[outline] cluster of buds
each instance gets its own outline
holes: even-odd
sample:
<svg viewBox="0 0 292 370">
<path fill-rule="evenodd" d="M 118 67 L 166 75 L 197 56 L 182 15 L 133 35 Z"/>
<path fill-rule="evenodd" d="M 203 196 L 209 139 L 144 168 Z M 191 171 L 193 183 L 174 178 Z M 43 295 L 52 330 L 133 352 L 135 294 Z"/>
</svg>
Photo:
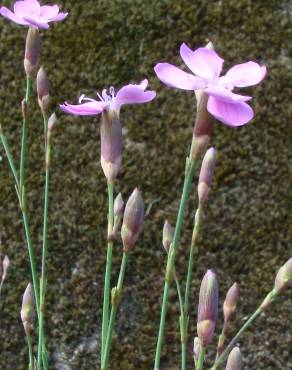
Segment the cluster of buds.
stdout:
<svg viewBox="0 0 292 370">
<path fill-rule="evenodd" d="M 136 188 L 131 195 L 126 204 L 121 232 L 122 239 L 123 243 L 123 249 L 126 253 L 130 251 L 134 246 L 138 238 L 140 232 L 144 217 L 144 203 L 140 191 Z"/>
<path fill-rule="evenodd" d="M 26 336 L 30 336 L 31 330 L 33 323 L 35 314 L 34 307 L 34 294 L 32 285 L 29 283 L 24 293 L 22 301 L 21 314 L 21 318 L 24 328 Z"/>
<path fill-rule="evenodd" d="M 198 310 L 197 327 L 197 334 L 200 341 L 200 345 L 205 348 L 209 344 L 212 339 L 214 332 L 216 324 L 218 312 L 219 295 L 219 291 L 217 279 L 215 274 L 212 270 L 208 270 L 203 279 L 201 285 L 200 289 Z"/>
<path fill-rule="evenodd" d="M 210 189 L 211 184 L 215 166 L 215 150 L 214 148 L 210 148 L 206 153 L 203 160 L 200 172 L 199 179 L 198 190 L 198 194 L 200 205 L 204 205 L 207 200 Z"/>
<path fill-rule="evenodd" d="M 38 65 L 39 61 L 40 49 L 40 37 L 38 28 L 34 27 L 29 27 L 26 40 L 25 52 L 24 63 L 24 67 L 26 74 L 28 78 L 33 78 L 37 72 Z"/>
<path fill-rule="evenodd" d="M 101 146 L 101 165 L 106 178 L 110 183 L 114 182 L 120 171 L 121 166 L 122 150 L 122 128 L 118 114 L 115 110 L 103 110 L 102 115 L 100 128 Z"/>
</svg>

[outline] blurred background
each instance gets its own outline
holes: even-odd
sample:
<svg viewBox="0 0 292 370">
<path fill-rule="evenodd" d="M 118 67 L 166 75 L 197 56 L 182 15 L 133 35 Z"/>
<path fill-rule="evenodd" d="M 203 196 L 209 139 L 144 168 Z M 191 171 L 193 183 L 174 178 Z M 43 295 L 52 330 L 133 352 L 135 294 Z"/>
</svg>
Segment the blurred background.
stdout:
<svg viewBox="0 0 292 370">
<path fill-rule="evenodd" d="M 99 362 L 102 297 L 106 247 L 106 222 L 107 206 L 106 183 L 100 167 L 98 118 L 81 118 L 63 115 L 57 105 L 65 100 L 76 102 L 81 93 L 94 97 L 96 92 L 112 85 L 118 88 L 129 82 L 138 82 L 147 77 L 158 95 L 154 102 L 140 106 L 123 106 L 121 116 L 124 132 L 123 164 L 117 187 L 126 200 L 136 185 L 141 189 L 147 207 L 153 202 L 137 247 L 132 254 L 125 283 L 124 296 L 120 307 L 112 351 L 111 370 L 152 369 L 158 328 L 166 257 L 161 246 L 161 232 L 165 218 L 174 224 L 181 192 L 186 155 L 190 144 L 195 114 L 195 99 L 192 93 L 166 88 L 154 75 L 153 67 L 160 60 L 183 66 L 179 54 L 180 43 L 185 42 L 194 49 L 212 40 L 218 53 L 226 60 L 225 68 L 251 59 L 268 66 L 268 76 L 262 84 L 245 92 L 253 96 L 252 104 L 256 112 L 255 120 L 245 127 L 233 129 L 218 123 L 212 141 L 218 152 L 216 173 L 201 235 L 192 290 L 189 353 L 189 367 L 192 368 L 192 340 L 196 333 L 196 308 L 201 277 L 208 268 L 213 268 L 218 275 L 222 305 L 227 288 L 235 281 L 240 282 L 241 294 L 238 313 L 228 335 L 232 335 L 272 287 L 276 271 L 292 255 L 291 242 L 291 147 L 291 71 L 292 4 L 290 0 L 175 0 L 89 0 L 57 1 L 62 9 L 70 13 L 66 20 L 41 33 L 42 41 L 41 62 L 51 80 L 52 109 L 56 109 L 59 121 L 54 137 L 50 207 L 47 318 L 46 327 L 52 369 L 65 370 L 98 368 Z M 7 254 L 12 262 L 0 301 L 0 369 L 27 369 L 26 344 L 19 314 L 22 294 L 31 277 L 22 223 L 13 183 L 4 152 L 0 147 L 0 220 L 1 255 Z M 292 295 L 290 290 L 281 296 L 272 306 L 239 341 L 246 369 L 292 369 Z M 18 161 L 21 130 L 21 102 L 24 92 L 23 52 L 26 29 L 11 23 L 2 18 L 0 22 L 0 120 Z M 29 132 L 29 158 L 28 191 L 31 225 L 36 255 L 40 259 L 44 175 L 42 118 L 35 101 Z M 179 306 L 174 288 L 171 294 L 165 342 L 160 370 L 179 369 L 180 345 L 178 322 Z M 186 215 L 184 230 L 177 265 L 179 278 L 184 279 L 196 200 L 196 183 Z M 121 245 L 116 245 L 112 283 L 116 281 L 121 255 Z M 207 355 L 207 363 L 211 364 L 216 343 L 213 339 L 213 345 Z M 12 1 L 3 0 L 1 4 L 11 8 Z M 222 319 L 221 315 L 216 331 L 221 332 Z"/>
</svg>

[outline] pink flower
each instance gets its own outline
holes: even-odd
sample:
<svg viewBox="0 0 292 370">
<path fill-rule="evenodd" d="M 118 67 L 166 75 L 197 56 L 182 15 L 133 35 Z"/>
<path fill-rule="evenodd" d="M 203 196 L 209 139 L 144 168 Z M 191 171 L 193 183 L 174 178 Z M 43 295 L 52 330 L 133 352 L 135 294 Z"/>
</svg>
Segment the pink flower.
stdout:
<svg viewBox="0 0 292 370">
<path fill-rule="evenodd" d="M 18 24 L 26 26 L 30 26 L 39 28 L 48 29 L 49 27 L 49 22 L 58 22 L 62 20 L 67 17 L 68 13 L 59 12 L 59 8 L 58 5 L 51 5 L 41 6 L 38 0 L 24 0 L 22 1 L 16 1 L 14 5 L 14 12 L 5 7 L 1 7 L 0 14 L 6 18 Z"/>
<path fill-rule="evenodd" d="M 75 115 L 86 116 L 97 115 L 101 113 L 106 110 L 108 111 L 115 112 L 118 116 L 122 105 L 127 104 L 138 104 L 148 102 L 154 99 L 156 95 L 156 91 L 145 91 L 147 87 L 148 83 L 147 78 L 137 85 L 135 84 L 130 84 L 123 87 L 115 94 L 114 88 L 112 86 L 109 90 L 109 94 L 108 95 L 106 89 L 103 90 L 101 96 L 97 93 L 99 100 L 87 98 L 83 95 L 78 99 L 80 104 L 76 105 L 71 105 L 66 102 L 62 105 L 60 105 L 61 110 L 67 113 Z"/>
<path fill-rule="evenodd" d="M 180 53 L 181 57 L 193 74 L 187 73 L 173 65 L 166 63 L 159 63 L 154 68 L 157 75 L 160 80 L 169 86 L 186 90 L 198 90 L 203 89 L 208 96 L 207 110 L 217 119 L 223 123 L 230 126 L 240 126 L 246 124 L 253 118 L 254 114 L 253 110 L 246 102 L 252 99 L 250 97 L 237 94 L 232 92 L 235 87 L 243 87 L 255 85 L 262 81 L 266 74 L 266 67 L 251 61 L 236 65 L 227 71 L 226 75 L 220 77 L 221 72 L 224 60 L 214 51 L 207 48 L 202 48 L 192 51 L 187 45 L 183 43 L 180 48 Z"/>
</svg>

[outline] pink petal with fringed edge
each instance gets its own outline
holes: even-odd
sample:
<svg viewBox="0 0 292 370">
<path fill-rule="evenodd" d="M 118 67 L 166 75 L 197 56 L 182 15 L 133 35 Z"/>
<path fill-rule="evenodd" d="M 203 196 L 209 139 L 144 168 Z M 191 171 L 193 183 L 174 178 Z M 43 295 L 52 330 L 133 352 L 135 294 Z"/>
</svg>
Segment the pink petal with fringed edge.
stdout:
<svg viewBox="0 0 292 370">
<path fill-rule="evenodd" d="M 104 102 L 94 101 L 96 102 L 88 102 L 83 104 L 73 105 L 69 104 L 66 102 L 62 105 L 60 105 L 60 109 L 64 112 L 70 114 L 80 116 L 86 116 L 97 115 L 101 113 L 104 109 L 106 105 Z"/>
<path fill-rule="evenodd" d="M 266 75 L 267 71 L 266 66 L 261 66 L 257 63 L 251 61 L 236 65 L 229 70 L 223 78 L 227 79 L 233 86 L 239 87 L 243 87 L 255 85 L 262 81 Z"/>
</svg>

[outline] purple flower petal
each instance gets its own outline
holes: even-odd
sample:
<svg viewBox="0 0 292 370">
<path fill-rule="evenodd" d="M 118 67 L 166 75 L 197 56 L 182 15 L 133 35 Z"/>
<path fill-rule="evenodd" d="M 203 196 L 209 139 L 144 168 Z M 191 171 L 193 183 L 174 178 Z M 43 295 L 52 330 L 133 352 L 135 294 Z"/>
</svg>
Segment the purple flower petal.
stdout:
<svg viewBox="0 0 292 370">
<path fill-rule="evenodd" d="M 205 93 L 218 99 L 219 100 L 226 102 L 233 103 L 240 101 L 248 101 L 252 99 L 251 97 L 232 93 L 232 91 L 222 86 L 218 85 L 214 85 L 205 89 Z"/>
<path fill-rule="evenodd" d="M 50 20 L 50 21 L 59 22 L 66 18 L 68 15 L 68 13 L 66 13 L 60 12 L 59 14 L 51 19 Z"/>
<path fill-rule="evenodd" d="M 208 100 L 207 109 L 216 119 L 227 125 L 232 127 L 245 125 L 247 123 L 253 118 L 254 114 L 252 108 L 246 103 L 242 101 L 235 102 L 231 103 L 214 98 L 214 97 L 210 96 Z"/>
<path fill-rule="evenodd" d="M 17 16 L 7 8 L 5 7 L 1 7 L 0 12 L 1 15 L 6 18 L 18 24 L 23 25 L 28 25 L 30 24 Z"/>
<path fill-rule="evenodd" d="M 205 82 L 200 78 L 193 75 L 185 72 L 179 68 L 171 64 L 167 63 L 160 63 L 155 66 L 154 70 L 157 76 L 162 82 L 171 87 L 178 88 L 186 90 L 197 90 L 202 88 L 206 86 Z"/>
<path fill-rule="evenodd" d="M 144 91 L 146 88 L 148 84 L 148 80 L 143 80 L 140 85 L 130 84 L 123 87 L 117 92 L 116 99 L 115 101 L 118 109 L 124 104 L 138 104 L 148 102 L 154 99 L 156 95 L 156 91 Z"/>
<path fill-rule="evenodd" d="M 225 78 L 234 86 L 238 87 L 242 87 L 251 86 L 257 84 L 263 80 L 266 75 L 267 71 L 266 66 L 261 66 L 254 62 L 250 61 L 248 62 L 236 65 L 233 67 L 226 73 Z"/>
<path fill-rule="evenodd" d="M 49 27 L 49 26 L 46 20 L 43 20 L 38 17 L 40 19 L 36 19 L 28 16 L 25 16 L 24 18 L 23 16 L 23 20 L 27 22 L 31 25 L 36 27 L 44 29 L 48 29 Z"/>
<path fill-rule="evenodd" d="M 57 16 L 59 12 L 59 6 L 57 5 L 48 5 L 46 6 L 41 6 L 40 11 L 40 16 L 43 17 L 47 19 L 51 19 Z"/>
<path fill-rule="evenodd" d="M 106 104 L 103 102 L 95 101 L 93 102 L 89 102 L 81 104 L 75 105 L 71 105 L 66 102 L 62 105 L 60 105 L 61 110 L 66 113 L 74 115 L 83 116 L 87 116 L 96 115 L 102 113 L 103 109 L 104 109 Z"/>
<path fill-rule="evenodd" d="M 214 77 L 219 77 L 221 72 L 224 61 L 215 51 L 205 48 L 199 48 L 193 52 L 187 45 L 183 43 L 180 48 L 180 54 L 185 64 L 189 67 L 191 71 L 200 77 L 211 81 Z"/>
<path fill-rule="evenodd" d="M 23 1 L 16 1 L 14 5 L 14 13 L 18 16 L 22 18 L 26 15 L 35 16 L 39 16 L 40 14 L 40 5 L 38 1 L 36 0 L 25 0 Z"/>
</svg>

